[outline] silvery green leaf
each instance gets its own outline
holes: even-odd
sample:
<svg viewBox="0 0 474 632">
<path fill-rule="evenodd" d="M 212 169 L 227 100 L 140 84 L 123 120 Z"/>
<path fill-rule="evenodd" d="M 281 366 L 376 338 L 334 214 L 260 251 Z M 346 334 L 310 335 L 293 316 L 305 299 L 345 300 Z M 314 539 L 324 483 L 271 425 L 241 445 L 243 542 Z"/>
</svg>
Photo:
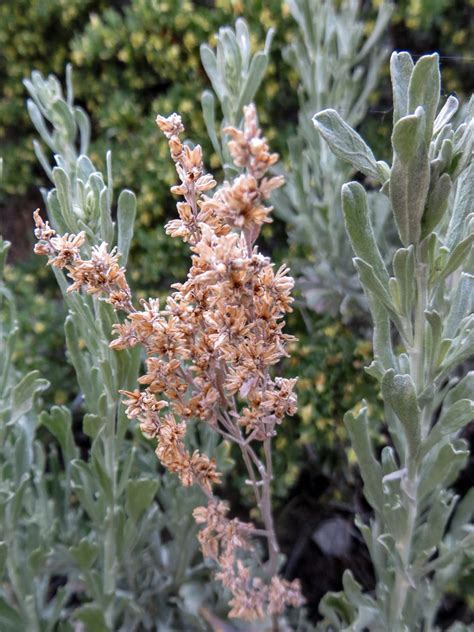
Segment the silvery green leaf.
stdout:
<svg viewBox="0 0 474 632">
<path fill-rule="evenodd" d="M 396 366 L 396 361 L 393 354 L 390 327 L 391 324 L 387 309 L 384 306 L 373 293 L 369 293 L 368 297 L 368 301 L 374 324 L 373 343 L 375 360 L 366 371 L 380 381 L 383 375 L 385 369 Z"/>
<path fill-rule="evenodd" d="M 84 414 L 83 423 L 83 430 L 86 435 L 93 439 L 95 439 L 98 434 L 103 427 L 107 420 L 102 416 L 97 415 L 90 413 Z"/>
<path fill-rule="evenodd" d="M 109 196 L 107 187 L 104 186 L 100 192 L 99 198 L 100 212 L 101 239 L 110 246 L 113 242 L 114 236 L 114 225 L 111 218 L 111 210 L 109 204 Z"/>
<path fill-rule="evenodd" d="M 0 541 L 0 576 L 4 577 L 3 576 L 4 571 L 7 558 L 8 550 L 7 544 L 3 541 Z"/>
<path fill-rule="evenodd" d="M 399 470 L 398 464 L 396 459 L 395 452 L 391 446 L 385 446 L 382 451 L 381 456 L 382 468 L 384 479 L 388 476 L 392 476 L 391 480 L 395 480 L 392 475 L 395 473 L 399 473 L 399 477 L 398 475 L 397 478 L 401 478 L 403 470 Z"/>
<path fill-rule="evenodd" d="M 55 167 L 52 171 L 52 176 L 57 192 L 58 200 L 64 222 L 67 227 L 69 232 L 77 233 L 77 221 L 72 208 L 72 195 L 70 179 L 65 170 L 59 167 Z"/>
<path fill-rule="evenodd" d="M 356 611 L 348 601 L 343 591 L 339 593 L 330 592 L 324 595 L 319 605 L 319 612 L 329 623 L 336 630 L 347 629 L 348 624 L 352 621 L 356 615 Z"/>
<path fill-rule="evenodd" d="M 363 260 L 357 257 L 355 257 L 353 261 L 358 271 L 363 286 L 375 295 L 385 306 L 390 311 L 395 313 L 395 307 L 391 299 L 388 289 L 385 288 L 375 273 L 373 267 Z"/>
<path fill-rule="evenodd" d="M 117 484 L 116 494 L 117 498 L 120 498 L 127 484 L 130 480 L 131 469 L 137 455 L 137 449 L 134 445 L 132 448 L 128 450 L 128 453 L 123 461 L 119 477 Z"/>
<path fill-rule="evenodd" d="M 449 138 L 445 138 L 442 142 L 437 155 L 436 159 L 431 161 L 432 180 L 437 178 L 444 172 L 450 172 L 454 149 L 452 140 Z M 437 151 L 435 147 L 435 156 Z"/>
<path fill-rule="evenodd" d="M 239 46 L 235 35 L 231 28 L 225 27 L 220 30 L 220 38 L 223 44 L 224 49 L 226 52 L 226 58 L 233 60 L 230 64 L 237 80 L 242 76 L 242 58 Z"/>
<path fill-rule="evenodd" d="M 421 421 L 420 423 L 421 412 L 417 402 L 416 389 L 412 379 L 410 375 L 397 375 L 393 369 L 389 369 L 385 374 L 381 383 L 382 394 L 385 400 L 392 408 L 402 424 L 411 456 L 416 455 L 420 448 L 421 434 Z"/>
<path fill-rule="evenodd" d="M 439 238 L 436 233 L 430 233 L 427 237 L 422 240 L 420 244 L 419 254 L 421 262 L 427 264 L 428 270 L 432 270 L 436 268 L 435 260 L 436 261 L 437 254 L 442 246 Z"/>
<path fill-rule="evenodd" d="M 401 248 L 396 251 L 393 256 L 393 268 L 395 276 L 399 284 L 401 301 L 403 314 L 408 317 L 412 308 L 415 291 L 415 270 L 413 246 L 406 248 Z"/>
<path fill-rule="evenodd" d="M 224 86 L 221 79 L 220 73 L 217 66 L 217 59 L 211 48 L 205 44 L 201 44 L 200 49 L 200 54 L 202 63 L 207 75 L 211 82 L 215 93 L 221 102 L 225 94 L 224 90 Z"/>
<path fill-rule="evenodd" d="M 453 179 L 457 178 L 472 162 L 472 155 L 474 147 L 474 118 L 471 118 L 467 124 L 460 125 L 455 132 L 454 137 L 454 153 L 455 155 L 450 170 Z"/>
<path fill-rule="evenodd" d="M 82 219 L 78 218 L 77 221 L 79 230 L 84 232 L 89 240 L 89 241 L 94 242 L 95 238 L 96 238 L 96 234 L 89 224 L 86 224 Z M 91 218 L 92 222 L 95 218 Z"/>
<path fill-rule="evenodd" d="M 16 529 L 21 515 L 25 494 L 27 489 L 30 477 L 30 472 L 25 472 L 17 483 L 16 486 L 15 493 L 9 496 L 6 514 L 7 518 L 4 524 L 8 526 L 10 530 Z"/>
<path fill-rule="evenodd" d="M 107 182 L 106 187 L 107 185 L 107 202 L 110 214 L 113 201 L 113 176 L 112 157 L 112 153 L 109 149 L 106 153 L 106 164 Z"/>
<path fill-rule="evenodd" d="M 82 154 L 78 158 L 76 167 L 77 177 L 85 183 L 93 173 L 97 173 L 96 169 L 90 158 L 86 155 Z"/>
<path fill-rule="evenodd" d="M 158 479 L 141 479 L 130 480 L 126 488 L 126 504 L 127 512 L 136 523 L 145 510 L 150 506 L 157 492 L 159 485 Z"/>
<path fill-rule="evenodd" d="M 379 535 L 377 539 L 380 544 L 384 549 L 393 567 L 395 567 L 398 571 L 403 572 L 403 563 L 400 556 L 395 539 L 391 533 L 384 533 Z M 409 579 L 406 575 L 407 582 Z"/>
<path fill-rule="evenodd" d="M 423 453 L 425 454 L 441 441 L 444 436 L 453 434 L 459 431 L 466 425 L 474 419 L 474 401 L 467 399 L 460 399 L 444 410 L 440 418 L 431 431 L 426 441 L 423 446 Z"/>
<path fill-rule="evenodd" d="M 24 415 L 31 411 L 33 407 L 35 398 L 38 394 L 45 390 L 49 387 L 49 382 L 39 377 L 39 371 L 33 371 L 23 377 L 20 381 L 14 388 L 12 394 L 12 408 L 9 421 L 9 425 L 14 425 Z"/>
<path fill-rule="evenodd" d="M 454 513 L 452 521 L 451 521 L 449 533 L 457 540 L 465 535 L 465 526 L 472 523 L 474 515 L 474 487 L 471 487 L 463 498 L 459 502 Z"/>
<path fill-rule="evenodd" d="M 74 110 L 75 119 L 80 131 L 80 154 L 85 155 L 88 153 L 90 140 L 90 130 L 91 132 L 90 122 L 88 117 L 84 110 L 80 107 L 75 107 Z"/>
<path fill-rule="evenodd" d="M 268 57 L 267 53 L 259 51 L 254 56 L 251 61 L 249 71 L 239 97 L 236 111 L 240 113 L 244 105 L 247 105 L 252 102 L 265 74 L 268 64 Z"/>
<path fill-rule="evenodd" d="M 4 632 L 17 632 L 20 630 L 25 629 L 26 622 L 22 618 L 19 612 L 12 607 L 2 595 L 0 595 L 0 629 Z"/>
<path fill-rule="evenodd" d="M 207 133 L 212 144 L 214 150 L 220 158 L 220 162 L 223 163 L 222 149 L 220 145 L 216 131 L 215 106 L 215 100 L 213 94 L 207 90 L 202 93 L 201 100 L 202 109 Z"/>
<path fill-rule="evenodd" d="M 370 217 L 367 201 L 366 193 L 363 187 L 358 182 L 353 182 L 343 185 L 341 192 L 342 205 L 346 227 L 355 255 L 370 264 L 382 284 L 388 284 L 389 275 L 387 271 L 376 241 Z"/>
<path fill-rule="evenodd" d="M 14 456 L 14 473 L 12 478 L 15 483 L 19 482 L 24 474 L 29 474 L 32 466 L 32 446 L 25 428 L 21 428 L 16 437 L 13 448 Z"/>
<path fill-rule="evenodd" d="M 69 554 L 71 555 L 77 565 L 82 571 L 86 571 L 91 568 L 98 556 L 99 552 L 99 548 L 97 544 L 85 538 L 82 538 L 77 545 L 73 546 L 68 549 Z"/>
<path fill-rule="evenodd" d="M 65 134 L 65 138 L 66 142 L 73 142 L 75 138 L 76 134 L 76 123 L 74 118 L 68 106 L 65 102 L 61 100 L 57 100 L 52 106 L 52 113 L 60 118 L 62 124 L 61 126 Z"/>
<path fill-rule="evenodd" d="M 246 21 L 239 17 L 236 21 L 235 29 L 236 37 L 240 51 L 242 59 L 242 64 L 244 68 L 248 68 L 249 63 L 251 54 L 251 47 L 249 30 Z"/>
<path fill-rule="evenodd" d="M 88 467 L 83 461 L 77 459 L 71 462 L 71 470 L 73 478 L 73 488 L 83 507 L 94 523 L 98 525 L 102 523 L 103 516 L 99 506 L 99 500 L 94 499 L 94 494 L 97 486 L 91 473 Z"/>
<path fill-rule="evenodd" d="M 39 142 L 35 140 L 33 142 L 34 151 L 37 158 L 49 179 L 52 179 L 52 171 L 51 167 L 49 163 Z"/>
<path fill-rule="evenodd" d="M 35 127 L 40 135 L 42 139 L 47 145 L 50 149 L 54 151 L 54 143 L 53 138 L 48 131 L 46 126 L 42 115 L 36 103 L 29 98 L 27 102 L 27 107 L 29 115 Z"/>
<path fill-rule="evenodd" d="M 136 213 L 137 203 L 135 194 L 131 191 L 127 190 L 123 190 L 118 198 L 117 219 L 118 230 L 117 245 L 117 249 L 121 256 L 120 262 L 122 266 L 126 266 L 131 242 L 132 241 L 134 224 Z"/>
<path fill-rule="evenodd" d="M 438 348 L 442 337 L 443 325 L 440 314 L 434 310 L 432 311 L 425 311 L 424 313 L 429 326 L 427 333 L 426 348 L 426 353 L 427 363 L 429 366 L 433 366 L 438 353 Z"/>
<path fill-rule="evenodd" d="M 474 276 L 466 273 L 462 273 L 458 281 L 453 295 L 449 313 L 445 321 L 444 334 L 444 338 L 454 338 L 458 331 L 460 323 L 464 317 L 471 313 L 474 299 Z"/>
<path fill-rule="evenodd" d="M 109 394 L 113 398 L 116 393 L 118 389 L 118 385 L 116 381 L 114 371 L 114 367 L 110 359 L 106 359 L 99 362 L 101 376 L 103 383 Z"/>
<path fill-rule="evenodd" d="M 464 264 L 470 253 L 474 242 L 474 233 L 469 234 L 463 241 L 459 241 L 450 254 L 445 265 L 437 277 L 437 281 L 446 278 Z"/>
<path fill-rule="evenodd" d="M 64 459 L 70 461 L 78 457 L 78 451 L 74 441 L 74 437 L 72 431 L 72 419 L 70 411 L 66 407 L 53 406 L 50 412 L 42 411 L 39 418 L 39 423 L 47 428 L 60 444 Z"/>
<path fill-rule="evenodd" d="M 390 61 L 390 67 L 393 95 L 393 122 L 394 126 L 399 119 L 409 115 L 408 102 L 408 93 L 410 81 L 414 66 L 410 53 L 404 52 L 399 53 L 393 52 Z"/>
<path fill-rule="evenodd" d="M 421 237 L 422 239 L 430 233 L 439 223 L 445 214 L 448 204 L 449 198 L 452 188 L 452 182 L 450 177 L 447 173 L 443 173 L 430 190 L 425 211 L 422 218 L 422 230 Z"/>
<path fill-rule="evenodd" d="M 439 133 L 444 126 L 448 124 L 456 113 L 459 107 L 459 102 L 457 98 L 450 94 L 445 104 L 435 119 L 433 133 L 435 135 Z"/>
<path fill-rule="evenodd" d="M 438 451 L 432 450 L 431 454 L 424 461 L 419 489 L 419 498 L 421 502 L 441 485 L 445 486 L 450 483 L 453 473 L 456 477 L 458 473 L 464 466 L 469 455 L 465 442 L 450 442 L 442 446 Z"/>
<path fill-rule="evenodd" d="M 94 410 L 94 405 L 97 400 L 100 388 L 100 384 L 91 379 L 90 369 L 85 359 L 83 351 L 80 347 L 78 341 L 79 336 L 73 318 L 69 315 L 65 322 L 65 330 L 66 342 L 69 354 L 75 370 L 78 381 L 85 398 L 88 410 Z"/>
<path fill-rule="evenodd" d="M 345 570 L 342 579 L 345 593 L 350 603 L 357 607 L 358 611 L 358 620 L 351 626 L 354 632 L 357 630 L 361 632 L 369 625 L 374 622 L 375 618 L 381 616 L 375 600 L 367 594 L 362 593 L 362 588 L 359 583 L 355 580 L 350 570 Z M 364 612 L 363 620 L 361 620 L 361 613 Z"/>
<path fill-rule="evenodd" d="M 469 371 L 454 387 L 450 389 L 444 400 L 443 407 L 448 406 L 457 401 L 461 399 L 474 399 L 474 371 Z"/>
<path fill-rule="evenodd" d="M 363 140 L 340 116 L 335 110 L 327 109 L 314 115 L 313 122 L 316 128 L 324 138 L 335 155 L 341 159 L 349 163 L 355 168 L 363 173 L 376 179 L 378 182 L 383 183 L 383 178 L 381 175 L 380 168 L 371 150 Z"/>
<path fill-rule="evenodd" d="M 426 124 L 424 111 L 418 107 L 415 114 L 400 119 L 394 127 L 392 135 L 392 142 L 394 153 L 394 159 L 391 174 L 389 188 L 394 216 L 402 243 L 406 246 L 419 242 L 421 230 L 421 222 L 429 188 L 430 178 L 430 170 L 427 145 L 424 138 Z"/>
<path fill-rule="evenodd" d="M 416 536 L 413 547 L 416 552 L 421 552 L 432 549 L 438 546 L 442 539 L 448 522 L 456 505 L 457 497 L 450 492 L 443 490 L 439 495 L 436 502 L 431 507 L 424 523 Z"/>
<path fill-rule="evenodd" d="M 344 416 L 344 422 L 350 435 L 352 444 L 356 453 L 361 473 L 364 483 L 365 494 L 369 503 L 378 511 L 381 511 L 383 504 L 382 471 L 380 465 L 374 456 L 369 435 L 367 415 L 367 408 L 363 407 L 356 417 L 353 413 L 349 412 Z"/>
<path fill-rule="evenodd" d="M 433 126 L 437 112 L 441 88 L 441 81 L 439 67 L 439 54 L 423 55 L 416 63 L 411 76 L 408 94 L 409 98 L 408 103 L 408 109 L 409 113 L 414 113 L 418 107 L 422 107 L 425 113 L 425 142 L 430 143 L 433 130 Z"/>
<path fill-rule="evenodd" d="M 111 632 L 111 629 L 107 626 L 103 610 L 99 604 L 92 603 L 88 603 L 81 606 L 74 611 L 74 618 L 83 623 L 87 632 Z"/>
<path fill-rule="evenodd" d="M 353 261 L 357 269 L 363 288 L 374 295 L 374 297 L 380 301 L 389 313 L 391 318 L 401 334 L 404 334 L 404 329 L 403 324 L 398 314 L 389 292 L 382 284 L 376 275 L 372 267 L 363 260 L 356 257 Z M 383 333 L 381 329 L 379 333 Z M 373 310 L 372 314 L 376 313 Z M 388 332 L 384 331 L 385 335 Z"/>
<path fill-rule="evenodd" d="M 92 476 L 99 488 L 99 497 L 106 502 L 109 507 L 113 506 L 114 501 L 113 496 L 113 484 L 111 475 L 105 466 L 105 461 L 103 452 L 99 447 L 99 443 L 96 439 L 93 444 L 90 462 L 90 467 Z"/>
<path fill-rule="evenodd" d="M 402 302 L 400 283 L 397 279 L 392 277 L 388 282 L 388 287 L 390 295 L 397 312 L 404 315 L 405 311 Z"/>
</svg>

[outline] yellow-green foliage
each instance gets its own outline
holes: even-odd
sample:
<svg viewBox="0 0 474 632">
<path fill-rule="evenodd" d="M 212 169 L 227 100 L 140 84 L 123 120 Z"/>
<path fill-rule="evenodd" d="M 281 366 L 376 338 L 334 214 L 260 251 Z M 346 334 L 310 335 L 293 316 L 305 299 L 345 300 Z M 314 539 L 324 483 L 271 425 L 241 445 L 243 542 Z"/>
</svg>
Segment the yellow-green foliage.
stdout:
<svg viewBox="0 0 474 632">
<path fill-rule="evenodd" d="M 14 0 L 0 3 L 0 140 L 4 162 L 4 176 L 2 182 L 2 194 L 12 194 L 23 195 L 30 187 L 38 182 L 37 176 L 36 159 L 32 150 L 32 128 L 25 106 L 25 92 L 22 81 L 34 68 L 45 73 L 64 73 L 65 64 L 70 60 L 71 53 L 70 46 L 75 32 L 87 21 L 89 12 L 93 6 L 99 12 L 110 3 L 102 0 L 83 0 L 79 2 L 71 2 L 67 0 L 56 0 L 45 2 L 41 0 Z"/>
<path fill-rule="evenodd" d="M 289 19 L 279 0 L 244 2 L 218 1 L 214 7 L 187 0 L 131 0 L 127 3 L 93 0 L 71 3 L 64 0 L 21 0 L 0 6 L 0 46 L 3 50 L 4 63 L 0 55 L 0 136 L 5 144 L 5 193 L 22 195 L 39 182 L 39 173 L 33 152 L 31 128 L 24 105 L 24 91 L 21 81 L 35 69 L 63 77 L 65 64 L 71 60 L 75 68 L 74 82 L 77 99 L 83 103 L 91 116 L 95 143 L 92 149 L 92 159 L 102 168 L 106 149 L 113 149 L 115 181 L 118 187 L 127 186 L 137 191 L 139 213 L 137 219 L 136 244 L 133 256 L 143 284 L 176 278 L 185 273 L 181 248 L 164 236 L 163 223 L 175 209 L 168 190 L 175 177 L 174 167 L 169 158 L 167 144 L 157 131 L 154 121 L 156 114 L 178 111 L 183 115 L 190 138 L 204 145 L 206 158 L 211 168 L 219 163 L 207 140 L 200 107 L 200 95 L 208 83 L 200 62 L 199 45 L 204 42 L 213 43 L 214 34 L 221 25 L 233 23 L 240 14 L 246 15 L 255 43 L 262 42 L 269 27 L 277 27 L 274 62 L 270 66 L 260 97 L 268 106 L 268 96 L 273 98 L 272 108 L 266 107 L 261 119 L 269 137 L 275 137 L 277 126 L 270 124 L 279 108 L 278 99 L 273 99 L 282 83 L 281 48 L 288 31 L 283 25 Z M 280 135 L 279 146 L 285 148 L 285 137 Z"/>
</svg>

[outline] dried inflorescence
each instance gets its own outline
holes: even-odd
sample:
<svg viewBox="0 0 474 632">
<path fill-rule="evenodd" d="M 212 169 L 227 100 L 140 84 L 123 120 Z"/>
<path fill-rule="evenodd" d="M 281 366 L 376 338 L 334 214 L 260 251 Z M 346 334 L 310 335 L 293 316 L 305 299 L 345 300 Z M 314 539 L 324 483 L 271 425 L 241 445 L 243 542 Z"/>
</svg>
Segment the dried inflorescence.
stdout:
<svg viewBox="0 0 474 632">
<path fill-rule="evenodd" d="M 231 593 L 232 597 L 229 603 L 231 610 L 228 616 L 250 620 L 261 620 L 268 614 L 272 616 L 282 614 L 287 605 L 298 606 L 302 603 L 299 581 L 290 582 L 274 574 L 267 584 L 259 576 L 252 576 L 250 568 L 243 563 L 239 557 L 243 552 L 256 553 L 250 539 L 254 532 L 253 524 L 227 518 L 229 509 L 226 503 L 219 501 L 212 501 L 205 507 L 199 507 L 194 510 L 193 514 L 197 523 L 205 526 L 198 535 L 203 554 L 207 557 L 215 560 L 220 568 L 216 576 Z"/>
<path fill-rule="evenodd" d="M 277 576 L 278 549 L 271 512 L 271 440 L 284 417 L 296 413 L 295 379 L 273 378 L 270 369 L 286 354 L 286 347 L 293 338 L 283 332 L 285 314 L 291 311 L 293 281 L 284 265 L 276 272 L 269 258 L 262 255 L 253 244 L 272 209 L 267 203 L 270 192 L 284 183 L 281 177 L 266 177 L 267 169 L 278 161 L 260 132 L 254 106 L 245 107 L 243 131 L 226 127 L 231 155 L 242 173 L 231 182 L 227 182 L 211 197 L 205 194 L 217 185 L 213 177 L 204 171 L 201 148 L 185 146 L 180 137 L 184 129 L 179 115 L 156 119 L 167 139 L 180 181 L 171 191 L 185 199 L 177 204 L 179 217 L 166 225 L 166 231 L 190 244 L 193 260 L 186 282 L 175 285 L 163 308 L 155 298 L 143 302 L 140 312 L 132 307 L 129 289 L 116 252 L 108 253 L 105 244 L 92 249 L 90 260 L 82 261 L 79 251 L 84 241 L 84 235 L 56 237 L 54 231 L 35 214 L 39 242 L 35 251 L 48 255 L 50 264 L 66 268 L 74 282 L 70 290 L 84 289 L 91 294 L 102 293 L 115 308 L 127 311 L 126 321 L 114 327 L 113 349 L 123 349 L 143 344 L 147 354 L 146 373 L 138 381 L 146 387 L 144 391 L 125 392 L 128 417 L 138 419 L 143 433 L 157 440 L 156 454 L 165 467 L 177 474 L 184 485 L 199 484 L 208 497 L 208 506 L 195 510 L 196 521 L 205 525 L 199 536 L 204 554 L 219 563 L 218 577 L 231 592 L 231 616 L 252 620 L 282 613 L 286 606 L 303 603 L 298 582 L 289 582 Z M 265 528 L 259 531 L 254 526 L 227 518 L 228 508 L 213 496 L 212 487 L 221 480 L 214 460 L 196 451 L 191 454 L 185 446 L 186 422 L 199 418 L 228 440 L 239 444 Z M 257 558 L 250 538 L 262 534 L 268 541 L 269 560 L 259 577 L 244 560 L 249 553 Z"/>
<path fill-rule="evenodd" d="M 116 309 L 128 312 L 133 310 L 131 299 L 131 292 L 125 277 L 125 269 L 118 264 L 119 258 L 115 248 L 109 253 L 106 242 L 92 248 L 89 259 L 82 260 L 80 250 L 86 240 L 85 233 L 59 235 L 41 217 L 38 209 L 34 213 L 35 227 L 35 235 L 38 241 L 34 249 L 34 253 L 48 256 L 48 264 L 61 269 L 66 269 L 74 282 L 68 289 L 68 293 L 83 289 L 89 294 L 106 294 L 105 301 L 109 303 Z"/>
</svg>

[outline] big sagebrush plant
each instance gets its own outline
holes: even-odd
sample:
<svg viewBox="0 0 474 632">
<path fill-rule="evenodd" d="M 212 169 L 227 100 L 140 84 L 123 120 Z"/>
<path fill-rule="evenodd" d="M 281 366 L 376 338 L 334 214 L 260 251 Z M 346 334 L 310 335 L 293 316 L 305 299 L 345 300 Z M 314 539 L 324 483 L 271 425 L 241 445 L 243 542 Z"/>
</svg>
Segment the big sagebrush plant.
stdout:
<svg viewBox="0 0 474 632">
<path fill-rule="evenodd" d="M 472 488 L 462 500 L 450 489 L 469 457 L 468 445 L 462 437 L 463 428 L 474 418 L 474 373 L 466 371 L 466 363 L 474 354 L 473 292 L 474 288 L 473 229 L 474 164 L 472 158 L 474 139 L 474 100 L 465 109 L 460 122 L 455 122 L 459 104 L 456 98 L 450 95 L 439 112 L 440 92 L 439 55 L 422 56 L 415 65 L 408 53 L 393 53 L 391 63 L 394 108 L 392 142 L 393 157 L 391 166 L 377 160 L 362 138 L 332 109 L 314 115 L 314 125 L 335 154 L 378 183 L 388 197 L 401 244 L 388 267 L 376 243 L 364 187 L 354 181 L 342 187 L 342 205 L 346 228 L 355 255 L 354 263 L 369 304 L 374 326 L 374 361 L 368 370 L 380 383 L 390 444 L 378 455 L 374 453 L 368 430 L 367 405 L 357 414 L 348 413 L 345 419 L 359 463 L 366 498 L 374 514 L 368 525 L 357 521 L 370 553 L 376 578 L 374 595 L 364 594 L 349 572 L 344 575 L 344 593 L 327 595 L 320 608 L 325 620 L 322 629 L 409 631 L 435 629 L 436 616 L 447 587 L 474 564 L 474 533 L 471 522 L 474 509 L 474 494 Z"/>
</svg>

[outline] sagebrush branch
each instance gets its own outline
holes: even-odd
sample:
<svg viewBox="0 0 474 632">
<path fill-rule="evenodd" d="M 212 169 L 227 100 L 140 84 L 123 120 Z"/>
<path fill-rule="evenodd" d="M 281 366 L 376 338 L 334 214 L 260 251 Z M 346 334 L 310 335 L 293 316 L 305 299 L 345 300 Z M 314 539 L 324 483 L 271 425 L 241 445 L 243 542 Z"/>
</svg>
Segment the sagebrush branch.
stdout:
<svg viewBox="0 0 474 632">
<path fill-rule="evenodd" d="M 157 298 L 142 302 L 142 310 L 135 310 L 118 253 L 107 250 L 107 243 L 93 248 L 90 260 L 82 260 L 80 250 L 85 240 L 85 234 L 59 236 L 35 212 L 37 253 L 47 255 L 51 265 L 66 269 L 73 282 L 68 290 L 99 294 L 116 309 L 127 313 L 126 321 L 115 326 L 111 347 L 118 350 L 143 345 L 147 354 L 146 373 L 138 380 L 146 389 L 125 392 L 128 417 L 138 419 L 143 433 L 157 440 L 156 454 L 163 465 L 178 475 L 184 487 L 197 483 L 208 497 L 208 506 L 195 509 L 195 520 L 204 527 L 198 536 L 205 556 L 215 560 L 219 568 L 216 576 L 232 594 L 230 616 L 252 621 L 282 614 L 287 606 L 300 606 L 303 601 L 298 580 L 290 582 L 278 575 L 279 551 L 271 509 L 272 456 L 270 446 L 279 423 L 296 412 L 295 380 L 272 376 L 272 368 L 284 355 L 293 337 L 283 333 L 285 314 L 291 311 L 293 281 L 285 265 L 276 271 L 271 261 L 254 245 L 263 224 L 270 221 L 271 206 L 266 203 L 272 190 L 283 185 L 283 177 L 266 177 L 267 170 L 278 160 L 259 130 L 255 106 L 244 107 L 244 129 L 227 128 L 230 155 L 243 174 L 223 184 L 211 198 L 205 194 L 216 186 L 215 178 L 204 172 L 201 147 L 184 145 L 180 137 L 184 130 L 180 116 L 158 117 L 156 121 L 168 140 L 180 183 L 171 190 L 185 199 L 177 204 L 179 218 L 168 223 L 166 230 L 172 237 L 181 237 L 192 248 L 192 263 L 186 282 L 174 285 L 174 290 L 162 309 Z M 198 419 L 240 448 L 265 529 L 227 517 L 229 507 L 214 496 L 213 486 L 221 481 L 215 460 L 196 450 L 191 454 L 184 443 L 188 421 Z M 259 571 L 252 560 L 259 560 L 250 537 L 258 534 L 266 537 L 269 560 Z"/>
</svg>

